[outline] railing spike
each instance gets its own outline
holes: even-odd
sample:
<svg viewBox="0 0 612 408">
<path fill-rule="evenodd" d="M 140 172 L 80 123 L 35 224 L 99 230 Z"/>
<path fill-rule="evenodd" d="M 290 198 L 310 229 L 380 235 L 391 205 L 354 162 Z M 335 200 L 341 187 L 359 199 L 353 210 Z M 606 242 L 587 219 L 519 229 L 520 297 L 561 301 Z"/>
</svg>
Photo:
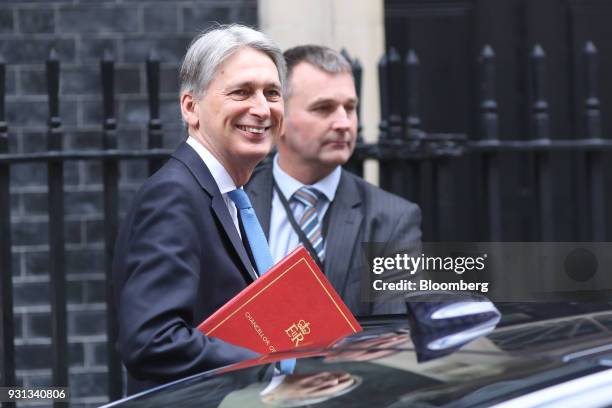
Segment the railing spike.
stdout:
<svg viewBox="0 0 612 408">
<path fill-rule="evenodd" d="M 494 58 L 495 57 L 495 53 L 492 47 L 488 44 L 486 44 L 483 48 L 480 56 L 486 59 Z"/>
<path fill-rule="evenodd" d="M 102 61 L 105 62 L 112 62 L 114 61 L 114 57 L 110 49 L 106 48 L 105 47 L 103 54 Z"/>
<path fill-rule="evenodd" d="M 151 49 L 148 55 L 147 61 L 159 61 L 159 56 L 155 49 Z"/>
<path fill-rule="evenodd" d="M 390 47 L 388 59 L 390 63 L 392 63 L 400 60 L 400 56 L 396 49 L 394 47 Z"/>
<path fill-rule="evenodd" d="M 404 101 L 401 87 L 403 71 L 402 61 L 400 55 L 394 47 L 391 47 L 389 53 L 389 65 L 388 69 L 389 79 L 389 133 L 390 139 L 398 140 L 402 138 L 402 122 L 401 113 L 402 115 Z"/>
<path fill-rule="evenodd" d="M 114 112 L 114 74 L 115 76 L 114 59 L 109 49 L 105 49 L 102 59 L 100 63 L 101 80 L 103 103 L 103 114 L 105 121 L 109 119 L 113 119 L 115 115 Z"/>
<path fill-rule="evenodd" d="M 542 46 L 540 44 L 536 44 L 533 49 L 532 52 L 532 57 L 537 58 L 544 58 L 546 57 L 546 53 Z"/>
<path fill-rule="evenodd" d="M 378 63 L 379 94 L 380 100 L 380 104 L 379 141 L 385 140 L 388 136 L 388 122 L 389 106 L 388 83 L 388 59 L 387 54 L 383 54 Z"/>
<path fill-rule="evenodd" d="M 340 54 L 350 63 L 354 62 L 353 61 L 348 52 L 346 49 L 346 48 L 343 47 L 340 51 Z"/>
<path fill-rule="evenodd" d="M 148 149 L 160 149 L 163 145 L 163 141 L 162 124 L 160 118 L 160 62 L 154 49 L 152 49 L 146 62 L 146 75 L 147 93 L 149 109 L 148 138 Z M 149 174 L 152 174 L 162 166 L 164 161 L 160 159 L 151 159 L 149 162 Z"/>
<path fill-rule="evenodd" d="M 55 60 L 59 60 L 59 57 L 57 52 L 54 47 L 50 50 L 48 58 L 49 61 Z"/>
<path fill-rule="evenodd" d="M 2 134 L 6 132 L 5 126 L 6 128 L 6 123 L 3 123 L 5 118 L 5 107 L 6 85 L 6 64 L 4 58 L 2 54 L 0 54 L 0 126 L 3 126 L 0 129 L 0 137 L 8 137 Z"/>
<path fill-rule="evenodd" d="M 598 52 L 597 48 L 596 47 L 592 41 L 587 41 L 585 44 L 584 49 L 584 53 L 589 54 L 597 54 Z"/>
<path fill-rule="evenodd" d="M 415 49 L 410 48 L 406 57 L 406 64 L 411 65 L 415 65 L 419 64 L 419 60 L 418 56 L 414 50 Z"/>
<path fill-rule="evenodd" d="M 405 134 L 408 139 L 418 139 L 422 137 L 421 124 L 421 120 L 419 116 L 419 59 L 415 51 L 411 47 L 408 52 L 404 60 L 404 75 L 405 97 L 407 105 L 405 124 Z"/>
</svg>

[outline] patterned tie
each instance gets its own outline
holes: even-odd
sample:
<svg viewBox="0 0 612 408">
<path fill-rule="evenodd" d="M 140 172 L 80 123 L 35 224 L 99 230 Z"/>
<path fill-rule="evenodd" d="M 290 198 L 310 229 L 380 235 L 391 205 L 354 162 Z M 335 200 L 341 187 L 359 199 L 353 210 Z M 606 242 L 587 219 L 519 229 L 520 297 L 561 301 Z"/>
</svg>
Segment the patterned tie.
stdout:
<svg viewBox="0 0 612 408">
<path fill-rule="evenodd" d="M 247 239 L 260 276 L 267 272 L 274 264 L 274 262 L 264 233 L 253 209 L 247 194 L 241 189 L 236 189 L 229 192 L 228 195 L 235 204 L 240 214 L 244 230 L 247 236 Z M 284 374 L 291 374 L 294 370 L 296 362 L 294 359 L 280 361 L 280 371 Z"/>
<path fill-rule="evenodd" d="M 305 210 L 299 221 L 299 227 L 303 230 L 304 234 L 310 242 L 317 255 L 322 262 L 324 260 L 325 252 L 324 241 L 322 233 L 322 226 L 319 217 L 319 213 L 316 206 L 320 193 L 314 188 L 304 186 L 295 192 L 292 197 L 305 206 Z"/>
</svg>

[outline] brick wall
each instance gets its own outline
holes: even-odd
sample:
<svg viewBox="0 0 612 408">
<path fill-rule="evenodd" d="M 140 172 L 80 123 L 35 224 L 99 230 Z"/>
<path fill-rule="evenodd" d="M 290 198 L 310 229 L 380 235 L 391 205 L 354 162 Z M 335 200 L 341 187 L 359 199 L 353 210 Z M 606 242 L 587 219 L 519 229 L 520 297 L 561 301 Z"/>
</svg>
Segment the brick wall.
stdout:
<svg viewBox="0 0 612 408">
<path fill-rule="evenodd" d="M 37 0 L 12 1 L 2 0 L 0 7 L 0 53 L 7 62 L 7 113 L 11 152 L 31 152 L 45 150 L 47 107 L 44 62 L 51 48 L 55 48 L 61 60 L 60 103 L 66 149 L 92 149 L 101 147 L 101 107 L 99 61 L 105 49 L 110 50 L 116 59 L 116 89 L 119 148 L 137 148 L 146 146 L 146 130 L 148 118 L 144 62 L 151 49 L 155 49 L 161 60 L 162 115 L 165 147 L 174 147 L 182 138 L 177 93 L 178 89 L 177 72 L 182 55 L 193 35 L 213 22 L 239 22 L 255 26 L 257 13 L 257 0 L 144 1 L 138 0 L 71 0 L 67 1 Z M 67 297 L 69 344 L 70 387 L 73 398 L 71 406 L 96 406 L 106 401 L 104 267 L 101 164 L 94 161 L 65 163 L 65 213 Z M 11 167 L 11 202 L 17 379 L 22 386 L 51 385 L 51 358 L 48 260 L 48 224 L 45 164 L 19 164 Z M 126 162 L 121 164 L 121 211 L 125 210 L 133 193 L 146 175 L 146 162 Z"/>
</svg>

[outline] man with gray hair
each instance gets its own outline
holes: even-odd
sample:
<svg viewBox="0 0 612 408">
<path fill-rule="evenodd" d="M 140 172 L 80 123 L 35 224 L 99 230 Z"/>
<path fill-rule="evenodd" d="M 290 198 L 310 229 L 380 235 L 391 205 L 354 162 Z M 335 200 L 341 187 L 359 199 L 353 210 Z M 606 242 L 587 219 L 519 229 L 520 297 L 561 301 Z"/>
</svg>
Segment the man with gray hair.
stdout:
<svg viewBox="0 0 612 408">
<path fill-rule="evenodd" d="M 349 173 L 340 167 L 348 161 L 354 149 L 357 132 L 357 97 L 350 64 L 341 54 L 329 48 L 315 45 L 293 47 L 284 53 L 287 64 L 287 92 L 285 98 L 285 127 L 277 139 L 278 154 L 274 158 L 271 166 L 263 166 L 255 172 L 247 188 L 263 229 L 268 235 L 273 256 L 277 261 L 301 242 L 318 262 L 326 276 L 354 314 L 358 316 L 406 312 L 403 300 L 367 302 L 362 297 L 362 278 L 365 264 L 361 244 L 365 242 L 386 243 L 393 245 L 419 243 L 421 236 L 420 225 L 421 219 L 420 210 L 417 205 L 382 190 Z"/>
<path fill-rule="evenodd" d="M 257 356 L 253 352 L 204 335 L 196 327 L 266 270 L 272 262 L 266 240 L 255 216 L 248 218 L 249 204 L 242 187 L 250 177 L 256 164 L 267 155 L 282 126 L 285 65 L 280 49 L 262 33 L 241 25 L 220 26 L 196 37 L 187 51 L 180 73 L 180 105 L 188 136 L 162 168 L 147 180 L 135 197 L 118 235 L 113 270 L 113 281 L 118 319 L 118 349 L 128 372 L 128 394 L 192 374 Z"/>
</svg>

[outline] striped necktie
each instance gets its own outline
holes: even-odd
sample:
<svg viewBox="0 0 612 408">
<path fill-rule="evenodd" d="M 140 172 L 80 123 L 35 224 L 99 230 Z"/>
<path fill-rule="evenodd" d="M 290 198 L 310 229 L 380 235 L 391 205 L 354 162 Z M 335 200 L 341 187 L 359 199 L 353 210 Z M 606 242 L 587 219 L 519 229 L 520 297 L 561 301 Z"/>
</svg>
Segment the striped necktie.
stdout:
<svg viewBox="0 0 612 408">
<path fill-rule="evenodd" d="M 299 221 L 299 225 L 315 251 L 320 260 L 323 261 L 325 254 L 325 249 L 321 222 L 319 218 L 319 212 L 316 207 L 316 205 L 320 197 L 320 193 L 315 188 L 303 186 L 293 194 L 292 198 L 305 206 L 305 210 Z"/>
</svg>

